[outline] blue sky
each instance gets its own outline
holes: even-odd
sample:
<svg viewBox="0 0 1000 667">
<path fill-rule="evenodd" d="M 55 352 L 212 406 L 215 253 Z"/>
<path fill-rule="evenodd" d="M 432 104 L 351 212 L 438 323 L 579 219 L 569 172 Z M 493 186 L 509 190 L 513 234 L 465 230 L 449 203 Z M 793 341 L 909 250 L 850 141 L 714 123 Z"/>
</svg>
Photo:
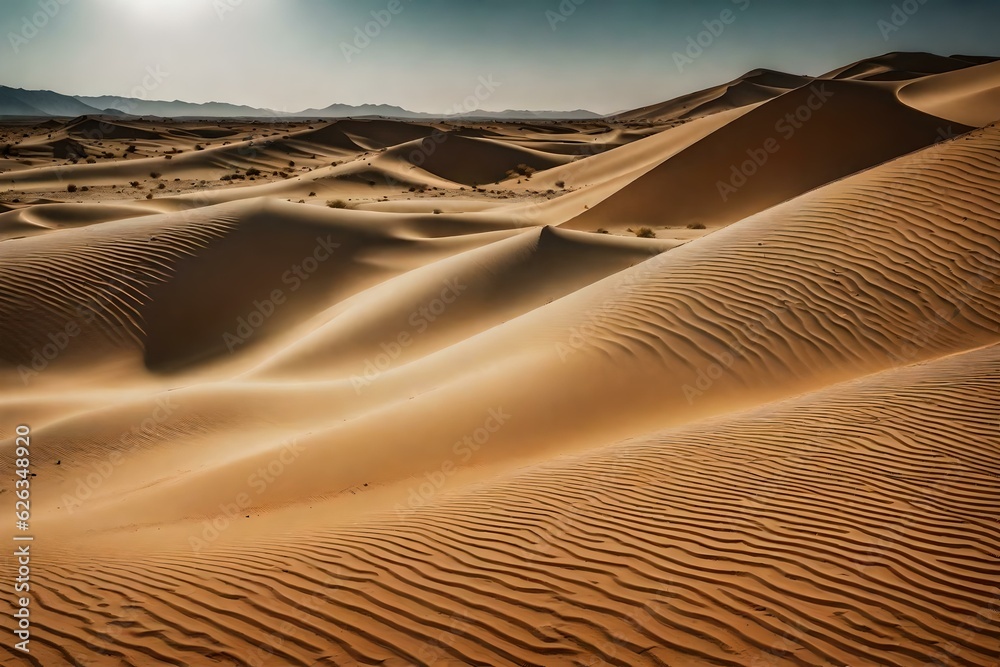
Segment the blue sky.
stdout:
<svg viewBox="0 0 1000 667">
<path fill-rule="evenodd" d="M 216 100 L 291 111 L 335 103 L 391 103 L 417 111 L 446 112 L 473 96 L 479 108 L 588 109 L 606 113 L 658 101 L 726 81 L 759 66 L 802 74 L 818 74 L 859 59 L 891 51 L 928 51 L 941 54 L 1000 55 L 1000 3 L 993 0 L 795 0 L 664 0 L 172 0 L 8 0 L 0 4 L 0 84 L 84 95 L 111 94 L 200 102 Z M 484 96 L 480 76 L 494 82 Z"/>
</svg>

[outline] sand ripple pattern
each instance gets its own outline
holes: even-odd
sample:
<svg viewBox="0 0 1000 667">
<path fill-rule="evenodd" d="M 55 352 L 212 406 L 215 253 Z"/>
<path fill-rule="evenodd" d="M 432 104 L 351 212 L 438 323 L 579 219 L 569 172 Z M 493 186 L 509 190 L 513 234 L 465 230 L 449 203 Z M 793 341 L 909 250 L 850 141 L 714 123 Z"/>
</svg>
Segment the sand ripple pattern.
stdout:
<svg viewBox="0 0 1000 667">
<path fill-rule="evenodd" d="M 781 380 L 809 380 L 825 369 L 839 369 L 843 378 L 996 341 L 1000 332 L 1000 195 L 1000 128 L 994 125 L 830 185 L 742 221 L 701 241 L 651 259 L 607 281 L 606 288 L 592 291 L 589 302 L 573 301 L 571 318 L 596 351 L 619 364 L 624 357 L 663 363 L 676 386 L 696 386 L 697 375 L 716 363 L 726 368 L 726 384 L 739 389 L 770 386 Z"/>
<path fill-rule="evenodd" d="M 87 339 L 87 343 L 76 342 L 67 347 L 68 353 L 92 354 L 97 351 L 118 348 L 141 348 L 144 333 L 141 312 L 151 286 L 165 282 L 173 276 L 180 258 L 193 255 L 235 227 L 238 218 L 216 210 L 211 214 L 196 210 L 177 214 L 150 216 L 61 232 L 57 237 L 39 237 L 8 241 L 0 244 L 0 364 L 28 364 L 41 348 L 69 329 L 74 340 Z"/>
<path fill-rule="evenodd" d="M 141 559 L 88 560 L 66 551 L 40 573 L 36 664 L 309 665 L 754 665 L 995 665 L 1000 649 L 1000 349 L 995 346 L 838 385 L 805 397 L 543 464 L 473 490 L 358 523 L 201 553 L 165 553 Z"/>
</svg>

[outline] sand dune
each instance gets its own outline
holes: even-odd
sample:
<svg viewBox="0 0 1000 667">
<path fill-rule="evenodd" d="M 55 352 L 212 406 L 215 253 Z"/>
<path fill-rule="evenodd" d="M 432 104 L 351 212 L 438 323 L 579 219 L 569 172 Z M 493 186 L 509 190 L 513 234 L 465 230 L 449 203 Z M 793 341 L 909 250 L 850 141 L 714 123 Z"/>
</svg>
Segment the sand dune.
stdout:
<svg viewBox="0 0 1000 667">
<path fill-rule="evenodd" d="M 754 70 L 731 82 L 687 95 L 668 101 L 617 114 L 614 119 L 629 122 L 645 122 L 662 123 L 671 121 L 686 120 L 722 111 L 751 105 L 766 101 L 791 90 L 807 84 L 812 80 L 808 77 L 769 70 L 759 69 Z"/>
<path fill-rule="evenodd" d="M 153 659 L 179 665 L 214 660 L 239 665 L 260 656 L 266 664 L 552 664 L 597 658 L 609 664 L 864 664 L 904 665 L 937 660 L 970 665 L 987 664 L 1000 648 L 995 604 L 999 534 L 987 513 L 996 511 L 998 432 L 984 415 L 996 412 L 1000 398 L 1000 353 L 992 346 L 928 364 L 865 378 L 786 402 L 553 461 L 429 503 L 309 531 L 260 538 L 251 545 L 216 545 L 192 562 L 189 551 L 96 553 L 90 563 L 62 554 L 39 584 L 38 601 L 59 625 L 43 621 L 39 654 L 46 661 L 103 652 L 107 659 Z M 254 637 L 273 631 L 272 655 L 262 653 Z M 263 618 L 284 620 L 275 630 Z"/>
<path fill-rule="evenodd" d="M 733 222 L 836 179 L 932 143 L 969 128 L 915 110 L 899 102 L 891 90 L 857 82 L 828 81 L 802 87 L 747 112 L 664 163 L 573 220 L 570 227 L 590 230 L 617 220 L 657 226 L 714 225 Z M 857 137 L 858 143 L 845 143 L 838 138 L 847 132 Z M 810 159 L 821 154 L 825 159 Z"/>
<path fill-rule="evenodd" d="M 893 52 L 874 58 L 869 58 L 825 74 L 820 78 L 847 79 L 877 81 L 898 81 L 915 79 L 927 76 L 960 70 L 975 64 L 982 64 L 981 60 L 960 56 L 946 57 L 928 53 Z M 995 60 L 987 58 L 983 61 Z"/>
<path fill-rule="evenodd" d="M 906 85 L 900 89 L 900 100 L 914 107 L 943 118 L 968 125 L 982 126 L 1000 119 L 1000 61 L 923 78 Z"/>
<path fill-rule="evenodd" d="M 274 123 L 81 119 L 0 128 L 0 138 L 20 136 L 0 164 L 0 419 L 5 439 L 19 422 L 32 426 L 33 623 L 31 664 L 176 665 L 993 665 L 1000 650 L 999 410 L 1000 406 L 1000 74 L 990 59 L 890 53 L 811 79 L 757 69 L 734 83 L 600 121 L 520 123 L 412 123 L 385 119 Z M 767 157 L 730 192 L 719 190 L 756 150 Z M 73 139 L 93 161 L 57 157 L 56 145 Z M 20 665 L 24 657 L 5 644 L 0 662 Z"/>
<path fill-rule="evenodd" d="M 528 148 L 514 147 L 496 140 L 464 137 L 459 135 L 443 135 L 438 142 L 424 142 L 416 141 L 402 144 L 391 149 L 388 155 L 405 160 L 414 166 L 453 182 L 468 185 L 498 182 L 509 177 L 507 172 L 523 164 L 540 171 L 564 162 L 565 158 Z"/>
</svg>

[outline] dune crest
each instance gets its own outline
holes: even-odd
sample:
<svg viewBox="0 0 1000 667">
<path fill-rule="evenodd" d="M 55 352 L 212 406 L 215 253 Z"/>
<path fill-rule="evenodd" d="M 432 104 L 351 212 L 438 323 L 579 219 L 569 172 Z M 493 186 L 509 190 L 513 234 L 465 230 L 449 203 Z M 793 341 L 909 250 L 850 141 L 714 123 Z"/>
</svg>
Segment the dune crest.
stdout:
<svg viewBox="0 0 1000 667">
<path fill-rule="evenodd" d="M 522 122 L 369 119 L 178 121 L 95 116 L 8 127 L 0 215 L 0 404 L 4 451 L 14 458 L 16 424 L 31 424 L 32 549 L 33 665 L 751 665 L 994 665 L 1000 652 L 1000 430 L 1000 68 L 989 58 L 893 52 L 813 78 L 759 69 L 725 85 L 603 119 Z M 0 653 L 4 664 L 22 664 L 9 642 Z M 0 496 L 14 498 L 13 478 L 0 481 Z"/>
</svg>

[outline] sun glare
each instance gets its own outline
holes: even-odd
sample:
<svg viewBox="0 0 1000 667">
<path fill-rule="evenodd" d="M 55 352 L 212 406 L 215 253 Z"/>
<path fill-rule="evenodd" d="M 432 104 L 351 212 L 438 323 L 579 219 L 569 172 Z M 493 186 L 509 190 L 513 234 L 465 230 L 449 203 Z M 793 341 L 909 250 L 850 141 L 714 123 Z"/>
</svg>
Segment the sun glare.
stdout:
<svg viewBox="0 0 1000 667">
<path fill-rule="evenodd" d="M 164 21 L 185 20 L 192 18 L 201 13 L 210 12 L 212 8 L 211 0 L 123 0 L 118 3 L 120 10 L 134 16 L 146 20 Z"/>
</svg>

